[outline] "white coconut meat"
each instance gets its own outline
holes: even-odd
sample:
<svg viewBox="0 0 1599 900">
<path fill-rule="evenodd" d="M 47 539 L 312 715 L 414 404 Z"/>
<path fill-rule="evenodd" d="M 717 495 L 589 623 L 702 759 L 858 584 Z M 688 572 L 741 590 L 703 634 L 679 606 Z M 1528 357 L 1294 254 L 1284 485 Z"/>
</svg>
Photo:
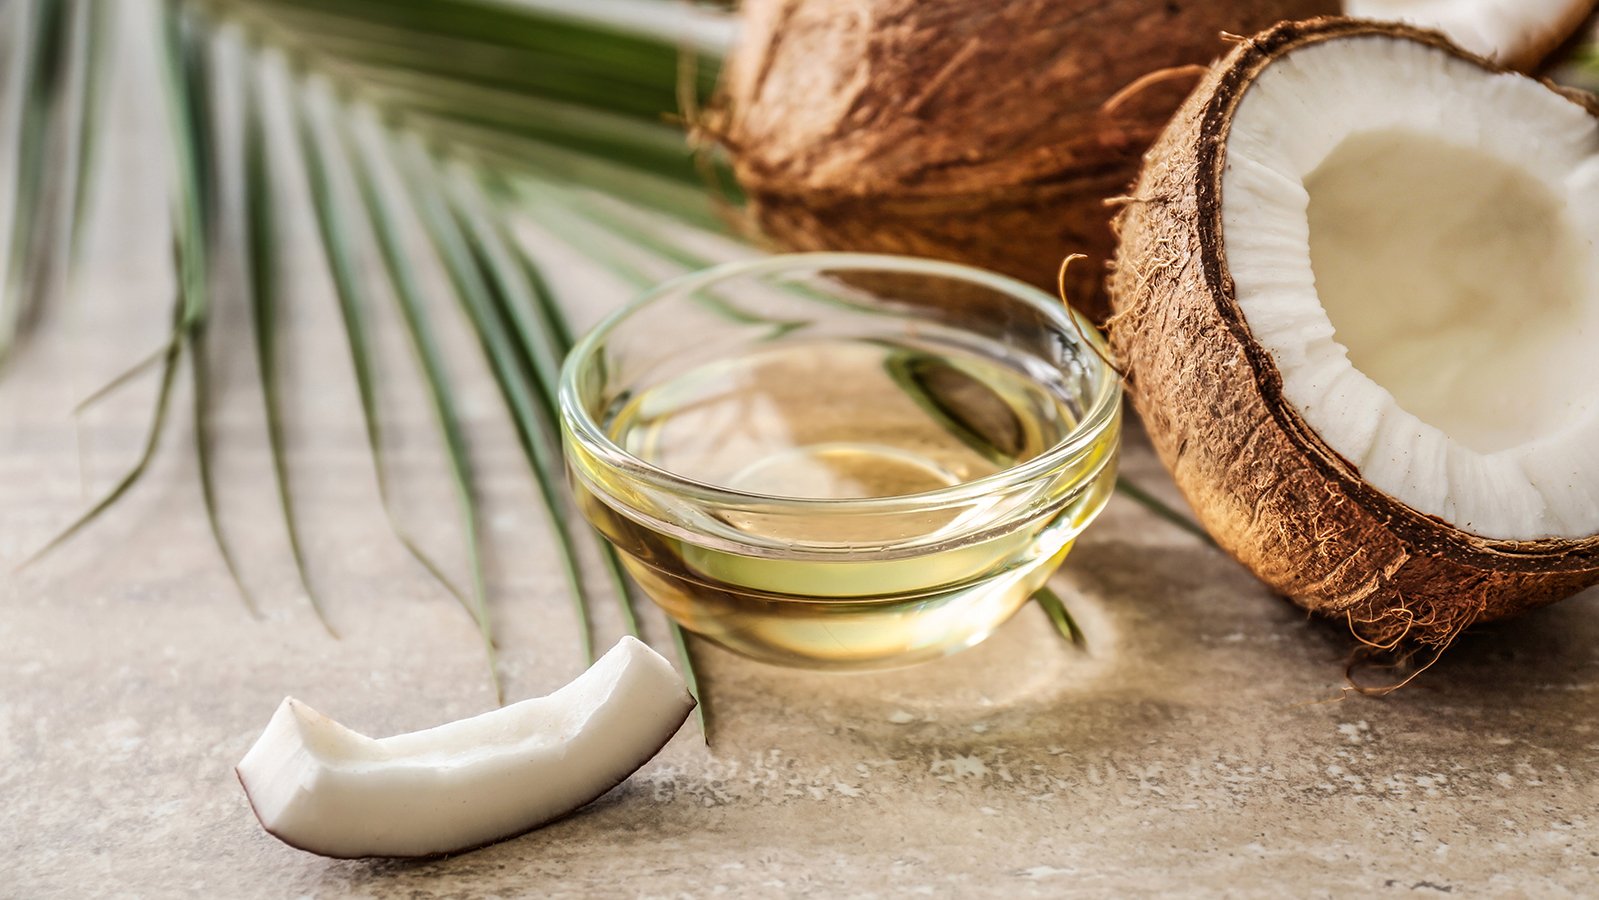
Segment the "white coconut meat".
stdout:
<svg viewBox="0 0 1599 900">
<path fill-rule="evenodd" d="M 1565 40 L 1592 6 L 1591 0 L 1344 0 L 1344 13 L 1350 17 L 1397 22 L 1440 31 L 1464 49 L 1509 65 L 1530 64 Z"/>
<path fill-rule="evenodd" d="M 658 752 L 682 724 L 694 705 L 683 680 L 665 659 L 637 640 L 626 637 L 582 675 L 555 693 L 427 730 L 376 740 L 359 734 L 291 698 L 285 699 L 263 734 L 236 769 L 256 815 L 268 832 L 297 848 L 332 857 L 417 857 L 468 849 L 523 832 L 579 808 L 620 783 Z"/>
<path fill-rule="evenodd" d="M 1285 398 L 1332 449 L 1357 467 L 1363 479 L 1414 508 L 1473 534 L 1496 539 L 1580 538 L 1599 532 L 1599 258 L 1599 127 L 1584 108 L 1523 76 L 1500 74 L 1414 41 L 1367 35 L 1305 46 L 1263 70 L 1240 102 L 1228 136 L 1221 202 L 1224 246 L 1239 305 L 1254 337 L 1276 359 Z"/>
</svg>

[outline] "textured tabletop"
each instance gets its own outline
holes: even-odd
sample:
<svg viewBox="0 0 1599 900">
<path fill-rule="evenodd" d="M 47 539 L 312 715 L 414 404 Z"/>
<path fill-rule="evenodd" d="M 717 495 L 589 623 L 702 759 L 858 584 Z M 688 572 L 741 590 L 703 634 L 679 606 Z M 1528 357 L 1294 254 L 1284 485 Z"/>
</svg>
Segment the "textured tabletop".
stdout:
<svg viewBox="0 0 1599 900">
<path fill-rule="evenodd" d="M 1472 632 L 1416 683 L 1389 698 L 1339 697 L 1351 643 L 1341 626 L 1309 622 L 1226 557 L 1119 497 L 1086 535 L 1054 582 L 1087 632 L 1089 652 L 1071 650 L 1030 607 L 981 647 L 943 661 L 893 673 L 846 676 L 779 670 L 699 646 L 714 720 L 709 748 L 692 722 L 657 760 L 592 807 L 539 832 L 455 859 L 419 864 L 334 863 L 281 846 L 257 828 L 231 771 L 284 694 L 293 694 L 372 735 L 408 730 L 488 709 L 493 700 L 472 622 L 400 549 L 386 529 L 350 405 L 355 402 L 324 311 L 309 302 L 297 318 L 293 470 L 316 583 L 343 638 L 323 632 L 293 582 L 261 446 L 256 388 L 240 362 L 220 425 L 224 518 L 265 616 L 249 618 L 207 534 L 186 419 L 181 415 L 145 483 L 102 523 L 0 587 L 0 872 L 0 896 L 577 895 L 677 896 L 815 894 L 1052 895 L 1116 892 L 1559 894 L 1589 890 L 1599 872 L 1599 597 L 1590 594 L 1515 622 Z M 106 309 L 74 338 L 41 345 L 0 389 L 0 558 L 16 561 L 84 507 L 78 455 L 90 490 L 105 489 L 138 443 L 151 386 L 137 385 L 75 426 L 66 409 L 89 378 L 157 337 L 116 305 L 145 287 L 133 272 L 94 302 Z M 493 600 L 511 697 L 545 693 L 580 670 L 574 623 L 541 516 L 485 375 L 470 376 L 474 448 L 484 467 Z M 403 418 L 396 440 L 404 521 L 446 557 L 456 544 L 446 484 L 429 452 L 425 417 Z M 1123 466 L 1134 479 L 1166 490 L 1165 476 L 1135 433 Z M 601 632 L 620 635 L 619 617 L 601 609 Z M 625 294 L 595 281 L 596 304 Z M 659 618 L 649 616 L 648 633 L 662 646 Z"/>
<path fill-rule="evenodd" d="M 1069 648 L 1031 606 L 982 646 L 938 663 L 878 675 L 825 675 L 766 667 L 697 645 L 714 723 L 709 747 L 692 720 L 658 759 L 592 806 L 541 831 L 456 858 L 409 864 L 328 861 L 282 846 L 257 827 L 231 770 L 287 693 L 371 735 L 414 729 L 489 709 L 494 700 L 472 620 L 400 549 L 381 512 L 342 337 L 303 205 L 289 219 L 293 295 L 286 323 L 289 463 L 312 576 L 340 638 L 323 631 L 294 580 L 264 448 L 260 394 L 236 309 L 223 304 L 216 327 L 220 514 L 263 615 L 250 617 L 212 544 L 196 475 L 186 377 L 155 465 L 120 507 L 39 564 L 9 572 L 119 478 L 141 442 L 155 385 L 147 376 L 75 419 L 72 404 L 162 341 L 171 286 L 160 229 L 139 229 L 140 216 L 161 215 L 160 154 L 131 144 L 112 161 L 94 272 L 0 384 L 0 746 L 0 897 L 126 896 L 935 896 L 1204 895 L 1583 895 L 1599 883 L 1599 602 L 1594 592 L 1511 623 L 1474 630 L 1410 687 L 1383 699 L 1342 695 L 1353 643 L 1342 625 L 1312 622 L 1221 553 L 1118 496 L 1052 582 L 1085 629 L 1088 652 Z M 482 482 L 492 603 L 509 697 L 544 694 L 581 670 L 575 622 L 531 480 L 470 337 L 456 322 L 447 336 Z M 383 331 L 397 513 L 416 539 L 461 573 L 460 533 L 432 428 L 392 321 Z M 543 234 L 532 232 L 576 318 L 588 323 L 631 293 Z M 1134 428 L 1123 470 L 1176 503 L 1170 483 Z M 606 644 L 621 634 L 620 616 L 603 606 L 597 624 Z M 645 635 L 666 649 L 661 619 L 649 611 Z M 136 108 L 118 108 L 127 132 L 141 128 Z"/>
</svg>

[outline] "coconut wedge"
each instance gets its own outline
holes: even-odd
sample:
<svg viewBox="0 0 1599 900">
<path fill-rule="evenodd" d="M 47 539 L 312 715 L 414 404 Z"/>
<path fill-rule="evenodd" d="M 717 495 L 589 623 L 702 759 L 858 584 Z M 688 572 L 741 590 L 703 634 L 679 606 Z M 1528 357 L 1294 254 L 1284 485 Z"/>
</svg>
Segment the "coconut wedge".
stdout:
<svg viewBox="0 0 1599 900">
<path fill-rule="evenodd" d="M 1150 152 L 1134 194 L 1117 219 L 1121 242 L 1111 283 L 1113 348 L 1131 372 L 1130 390 L 1162 459 L 1212 535 L 1263 580 L 1313 611 L 1345 618 L 1365 640 L 1388 646 L 1403 638 L 1442 646 L 1472 622 L 1503 618 L 1599 583 L 1599 317 L 1599 133 L 1591 96 L 1564 93 L 1457 48 L 1436 33 L 1343 18 L 1279 25 L 1241 44 L 1213 68 Z"/>
<path fill-rule="evenodd" d="M 680 727 L 696 703 L 669 662 L 644 644 L 628 636 L 579 677 L 556 692 L 434 728 L 377 740 L 361 735 L 290 697 L 284 700 L 264 732 L 235 770 L 264 829 L 291 846 L 328 857 L 425 857 L 471 849 L 531 830 L 581 807 L 609 791 L 654 756 Z"/>
<path fill-rule="evenodd" d="M 1593 0 L 1345 0 L 1344 13 L 1352 17 L 1398 22 L 1440 31 L 1462 48 L 1518 70 L 1530 71 L 1573 34 L 1595 7 Z"/>
</svg>

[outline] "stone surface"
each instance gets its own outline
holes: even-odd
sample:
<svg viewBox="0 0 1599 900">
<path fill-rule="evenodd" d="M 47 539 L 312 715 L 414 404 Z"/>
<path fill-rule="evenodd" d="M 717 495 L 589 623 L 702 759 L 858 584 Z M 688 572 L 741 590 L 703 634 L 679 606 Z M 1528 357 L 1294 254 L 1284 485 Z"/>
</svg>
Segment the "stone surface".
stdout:
<svg viewBox="0 0 1599 900">
<path fill-rule="evenodd" d="M 293 206 L 287 378 L 291 474 L 314 583 L 341 638 L 321 629 L 292 573 L 262 437 L 261 403 L 241 311 L 223 297 L 216 331 L 217 461 L 222 520 L 262 614 L 252 619 L 226 574 L 207 528 L 196 477 L 187 378 L 154 466 L 120 507 L 44 560 L 0 582 L 0 897 L 777 896 L 1368 895 L 1575 896 L 1592 893 L 1599 865 L 1599 597 L 1592 593 L 1510 623 L 1467 633 L 1444 659 L 1403 690 L 1380 699 L 1344 693 L 1352 643 L 1341 625 L 1311 622 L 1221 554 L 1118 496 L 1053 582 L 1086 630 L 1089 651 L 1071 650 L 1030 607 L 983 646 L 943 661 L 897 672 L 846 676 L 773 669 L 697 645 L 713 718 L 710 747 L 692 723 L 643 771 L 586 810 L 538 832 L 456 858 L 421 863 L 333 862 L 288 849 L 259 830 L 230 771 L 287 693 L 374 735 L 412 729 L 488 709 L 494 701 L 472 620 L 397 544 L 382 515 L 338 326 L 302 203 Z M 8 572 L 118 478 L 141 442 L 154 384 L 143 379 L 74 421 L 71 404 L 160 342 L 171 288 L 160 230 L 138 226 L 160 212 L 162 156 L 130 103 L 117 106 L 129 139 L 112 156 L 96 239 L 101 261 L 0 386 L 0 571 Z M 502 673 L 512 699 L 548 692 L 582 668 L 574 617 L 532 486 L 471 340 L 440 305 L 479 472 Z M 397 518 L 461 580 L 460 532 L 428 415 L 393 322 L 385 319 L 383 341 Z M 529 227 L 578 318 L 587 322 L 627 297 L 629 287 L 582 267 L 580 255 Z M 1173 499 L 1169 483 L 1135 432 L 1125 454 L 1128 475 Z M 600 644 L 621 635 L 620 621 L 596 578 Z M 646 634 L 665 650 L 660 618 L 647 613 Z"/>
</svg>

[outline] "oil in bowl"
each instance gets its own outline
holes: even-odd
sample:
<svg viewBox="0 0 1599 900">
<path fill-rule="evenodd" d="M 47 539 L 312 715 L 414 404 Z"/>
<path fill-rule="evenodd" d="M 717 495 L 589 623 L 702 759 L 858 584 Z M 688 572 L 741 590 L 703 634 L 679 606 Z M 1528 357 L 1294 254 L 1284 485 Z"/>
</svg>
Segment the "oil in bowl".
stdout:
<svg viewBox="0 0 1599 900">
<path fill-rule="evenodd" d="M 664 286 L 603 324 L 574 351 L 563 378 L 562 405 L 571 475 L 583 514 L 615 545 L 627 570 L 665 611 L 689 630 L 759 660 L 816 667 L 859 668 L 905 664 L 950 653 L 985 638 L 1043 584 L 1109 495 L 1119 434 L 1119 388 L 1084 334 L 1059 304 L 1021 284 L 963 267 L 892 257 L 804 253 L 723 267 Z"/>
</svg>

